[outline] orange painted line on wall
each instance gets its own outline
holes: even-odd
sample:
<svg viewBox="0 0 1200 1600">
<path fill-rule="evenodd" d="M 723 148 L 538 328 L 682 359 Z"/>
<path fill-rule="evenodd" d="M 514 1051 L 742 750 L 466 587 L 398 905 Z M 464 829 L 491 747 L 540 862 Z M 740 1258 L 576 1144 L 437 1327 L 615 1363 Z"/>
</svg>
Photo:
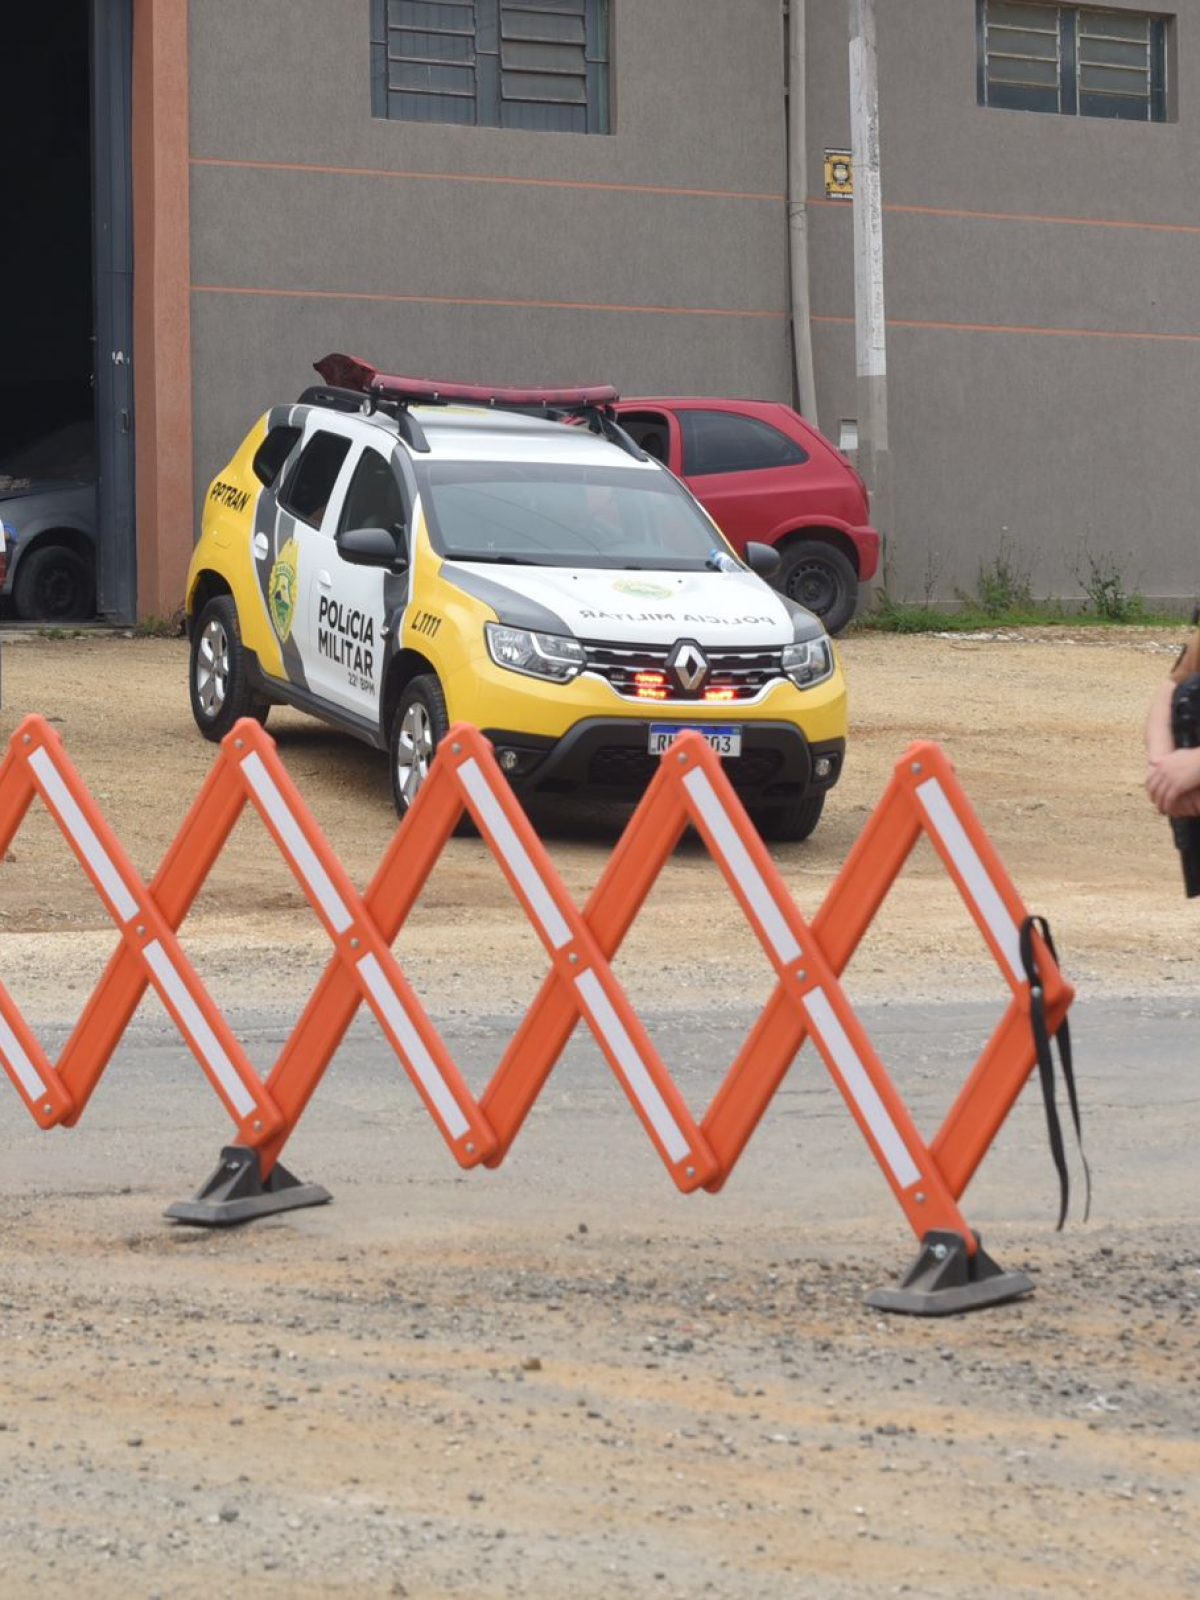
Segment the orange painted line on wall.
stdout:
<svg viewBox="0 0 1200 1600">
<path fill-rule="evenodd" d="M 1120 219 L 1107 219 L 1045 214 L 1000 212 L 891 203 L 884 205 L 883 210 L 887 213 L 935 217 L 951 219 L 1005 222 L 1034 223 L 1062 226 L 1200 235 L 1200 225 Z M 846 202 L 813 195 L 807 204 L 834 209 L 844 209 L 849 213 L 853 208 Z"/>
<path fill-rule="evenodd" d="M 199 284 L 192 284 L 192 291 L 197 294 L 320 299 L 394 303 L 526 309 L 555 309 L 588 312 L 779 320 L 785 320 L 787 313 L 782 311 L 722 308 L 702 308 L 650 305 L 630 305 L 536 299 L 487 298 L 325 290 L 311 290 Z"/>
<path fill-rule="evenodd" d="M 1140 341 L 1193 344 L 1200 344 L 1200 333 L 1157 333 L 1148 331 L 1045 327 L 1041 326 L 949 322 L 945 321 L 887 318 L 888 328 L 976 333 L 1021 335 L 1060 338 L 1086 338 L 1116 341 Z M 853 327 L 855 318 L 847 316 L 814 315 L 811 320 L 815 323 Z"/>
<path fill-rule="evenodd" d="M 423 182 L 463 183 L 577 190 L 589 190 L 640 195 L 742 200 L 783 204 L 787 198 L 784 194 L 718 190 L 678 186 L 631 184 L 607 181 L 519 177 L 489 174 L 465 174 L 396 169 L 378 169 L 318 164 L 203 157 L 191 157 L 192 166 L 322 175 L 327 175 Z"/>
</svg>

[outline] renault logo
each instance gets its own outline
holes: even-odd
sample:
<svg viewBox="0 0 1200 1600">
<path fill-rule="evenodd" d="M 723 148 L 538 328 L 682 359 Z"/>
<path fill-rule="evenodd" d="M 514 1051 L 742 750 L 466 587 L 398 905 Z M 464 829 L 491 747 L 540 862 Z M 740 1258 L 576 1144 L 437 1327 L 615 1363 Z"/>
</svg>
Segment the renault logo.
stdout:
<svg viewBox="0 0 1200 1600">
<path fill-rule="evenodd" d="M 709 675 L 709 662 L 699 647 L 691 641 L 678 641 L 667 658 L 667 666 L 673 673 L 682 690 L 686 693 L 696 693 Z"/>
</svg>

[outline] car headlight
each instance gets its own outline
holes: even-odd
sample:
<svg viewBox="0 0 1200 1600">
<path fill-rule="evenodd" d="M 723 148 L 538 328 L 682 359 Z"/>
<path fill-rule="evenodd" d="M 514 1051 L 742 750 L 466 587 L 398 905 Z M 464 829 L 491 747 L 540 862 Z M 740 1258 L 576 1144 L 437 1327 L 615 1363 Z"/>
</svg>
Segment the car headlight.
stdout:
<svg viewBox="0 0 1200 1600">
<path fill-rule="evenodd" d="M 810 687 L 829 677 L 835 668 L 832 644 L 828 636 L 822 636 L 787 646 L 782 652 L 781 665 L 785 674 L 797 687 L 804 688 Z"/>
<path fill-rule="evenodd" d="M 545 634 L 488 622 L 484 627 L 490 657 L 499 666 L 534 677 L 559 682 L 568 682 L 578 675 L 586 665 L 586 653 L 582 645 L 573 638 Z"/>
</svg>

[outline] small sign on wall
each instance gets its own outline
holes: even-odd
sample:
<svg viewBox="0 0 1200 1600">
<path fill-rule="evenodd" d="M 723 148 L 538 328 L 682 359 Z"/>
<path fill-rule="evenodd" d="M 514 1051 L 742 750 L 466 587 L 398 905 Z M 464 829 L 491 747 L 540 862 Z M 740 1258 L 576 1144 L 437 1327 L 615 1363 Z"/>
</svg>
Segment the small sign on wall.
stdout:
<svg viewBox="0 0 1200 1600">
<path fill-rule="evenodd" d="M 852 152 L 845 150 L 836 150 L 826 149 L 824 162 L 825 194 L 827 199 L 852 201 L 853 195 L 853 171 Z"/>
</svg>

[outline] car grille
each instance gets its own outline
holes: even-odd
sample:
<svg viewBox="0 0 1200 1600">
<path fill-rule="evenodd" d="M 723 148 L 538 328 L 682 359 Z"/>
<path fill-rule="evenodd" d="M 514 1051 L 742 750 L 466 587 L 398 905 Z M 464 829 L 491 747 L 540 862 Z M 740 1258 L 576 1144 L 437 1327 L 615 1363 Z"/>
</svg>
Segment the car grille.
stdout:
<svg viewBox="0 0 1200 1600">
<path fill-rule="evenodd" d="M 634 746 L 623 745 L 599 747 L 591 757 L 588 775 L 589 786 L 596 788 L 615 788 L 633 790 L 645 788 L 658 770 L 660 758 Z M 736 788 L 758 789 L 771 782 L 779 770 L 782 758 L 779 751 L 767 748 L 746 751 L 740 757 L 723 762 L 724 771 Z"/>
<path fill-rule="evenodd" d="M 583 641 L 587 653 L 588 669 L 606 679 L 620 695 L 647 704 L 681 701 L 702 702 L 709 690 L 731 691 L 720 703 L 736 703 L 751 700 L 772 682 L 782 677 L 781 649 L 705 648 L 704 653 L 709 663 L 709 672 L 699 694 L 685 694 L 667 670 L 666 662 L 674 646 L 651 646 L 629 645 L 600 641 Z M 666 678 L 664 696 L 644 699 L 636 694 L 636 675 L 645 672 L 663 673 Z"/>
</svg>

